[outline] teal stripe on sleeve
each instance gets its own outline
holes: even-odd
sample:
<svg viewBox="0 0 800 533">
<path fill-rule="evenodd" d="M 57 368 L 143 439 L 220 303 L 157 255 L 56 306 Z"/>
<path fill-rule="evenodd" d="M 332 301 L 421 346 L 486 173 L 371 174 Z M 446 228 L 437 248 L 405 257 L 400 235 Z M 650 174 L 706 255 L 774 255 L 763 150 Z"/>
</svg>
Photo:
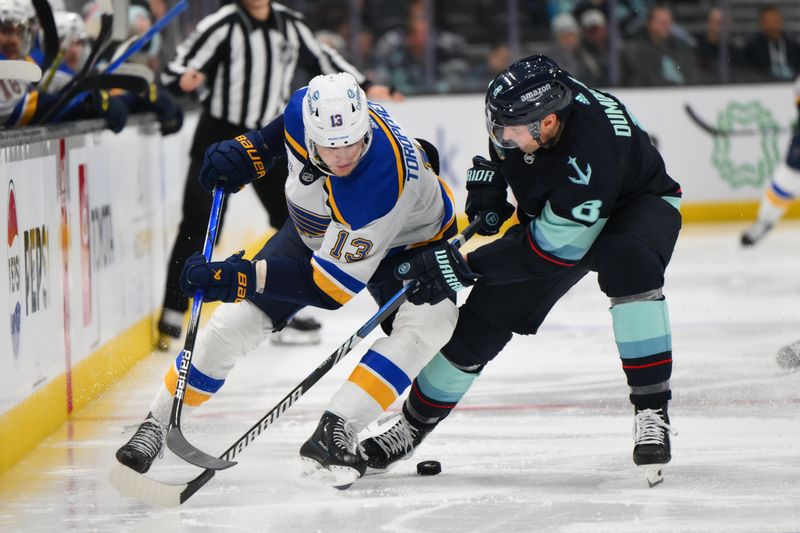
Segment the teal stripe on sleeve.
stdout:
<svg viewBox="0 0 800 533">
<path fill-rule="evenodd" d="M 600 218 L 595 223 L 588 227 L 578 222 L 557 215 L 553 210 L 549 202 L 547 202 L 540 216 L 531 222 L 534 237 L 538 246 L 544 251 L 550 254 L 567 260 L 576 261 L 581 259 L 592 245 L 607 222 L 608 218 Z"/>
<path fill-rule="evenodd" d="M 661 353 L 672 351 L 671 338 L 670 334 L 650 339 L 628 342 L 616 342 L 621 359 L 633 359 L 645 357 Z"/>
<path fill-rule="evenodd" d="M 647 341 L 663 337 L 671 337 L 671 330 L 669 322 L 667 305 L 665 300 L 656 300 L 627 303 L 613 306 L 610 310 L 612 317 L 615 340 L 619 343 L 629 343 L 641 341 Z"/>
<path fill-rule="evenodd" d="M 448 403 L 457 403 L 466 392 L 479 374 L 475 373 L 467 373 L 456 368 L 439 352 L 423 369 L 417 377 L 417 384 L 424 395 L 432 399 Z"/>
</svg>

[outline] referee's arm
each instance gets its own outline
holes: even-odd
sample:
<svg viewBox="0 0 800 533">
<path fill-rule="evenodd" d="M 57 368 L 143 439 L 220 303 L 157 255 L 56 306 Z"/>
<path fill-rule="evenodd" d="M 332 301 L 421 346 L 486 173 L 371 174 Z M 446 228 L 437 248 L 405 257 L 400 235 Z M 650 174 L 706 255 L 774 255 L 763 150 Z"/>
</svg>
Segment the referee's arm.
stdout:
<svg viewBox="0 0 800 533">
<path fill-rule="evenodd" d="M 179 86 L 181 76 L 189 70 L 204 72 L 209 64 L 213 60 L 221 45 L 228 37 L 231 16 L 235 16 L 234 5 L 224 7 L 202 19 L 186 39 L 177 47 L 175 57 L 166 66 L 161 75 L 162 84 L 173 92 L 180 94 L 184 91 Z"/>
</svg>

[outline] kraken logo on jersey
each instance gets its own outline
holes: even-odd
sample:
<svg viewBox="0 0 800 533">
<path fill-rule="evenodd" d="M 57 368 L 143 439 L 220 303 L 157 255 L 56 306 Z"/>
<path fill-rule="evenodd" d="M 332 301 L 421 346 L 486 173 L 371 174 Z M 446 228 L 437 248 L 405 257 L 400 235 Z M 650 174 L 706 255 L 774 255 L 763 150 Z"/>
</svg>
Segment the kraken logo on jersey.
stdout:
<svg viewBox="0 0 800 533">
<path fill-rule="evenodd" d="M 406 262 L 404 263 L 403 263 L 397 267 L 397 272 L 402 275 L 405 275 L 409 273 L 411 269 L 411 267 L 410 263 Z"/>
<path fill-rule="evenodd" d="M 581 185 L 588 185 L 592 174 L 592 169 L 589 163 L 586 164 L 586 170 L 582 171 L 578 165 L 575 157 L 569 155 L 567 164 L 573 167 L 573 168 L 577 173 L 579 177 L 568 176 L 569 179 L 574 183 Z"/>
</svg>

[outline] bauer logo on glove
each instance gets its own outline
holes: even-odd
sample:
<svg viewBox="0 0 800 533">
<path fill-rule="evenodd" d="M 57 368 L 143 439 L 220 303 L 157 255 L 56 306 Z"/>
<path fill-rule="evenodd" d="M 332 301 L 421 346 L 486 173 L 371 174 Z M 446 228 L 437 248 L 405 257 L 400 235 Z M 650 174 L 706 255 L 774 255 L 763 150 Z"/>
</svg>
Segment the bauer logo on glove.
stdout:
<svg viewBox="0 0 800 533">
<path fill-rule="evenodd" d="M 221 262 L 206 262 L 205 257 L 199 251 L 187 259 L 179 279 L 182 292 L 190 297 L 194 297 L 197 290 L 203 289 L 203 301 L 219 301 L 233 303 L 240 302 L 255 292 L 255 282 L 256 276 L 254 263 L 243 258 L 244 251 L 240 251 Z"/>
</svg>

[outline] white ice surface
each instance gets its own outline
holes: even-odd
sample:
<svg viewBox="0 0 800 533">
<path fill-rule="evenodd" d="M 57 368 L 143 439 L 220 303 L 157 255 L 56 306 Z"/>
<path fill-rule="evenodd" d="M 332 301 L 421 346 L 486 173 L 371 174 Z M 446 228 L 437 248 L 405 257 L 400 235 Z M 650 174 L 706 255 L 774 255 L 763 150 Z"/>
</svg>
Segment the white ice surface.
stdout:
<svg viewBox="0 0 800 533">
<path fill-rule="evenodd" d="M 359 480 L 349 491 L 340 492 L 300 480 L 297 450 L 315 428 L 319 415 L 369 343 L 360 346 L 238 457 L 240 464 L 219 474 L 179 509 L 154 508 L 122 497 L 106 482 L 116 449 L 128 438 L 119 431 L 143 415 L 173 355 L 150 355 L 113 389 L 76 416 L 0 479 L 0 531 L 84 531 L 195 532 L 256 531 L 437 532 L 441 531 L 624 532 L 800 532 L 800 374 L 783 371 L 773 361 L 778 347 L 800 338 L 800 224 L 789 222 L 779 227 L 757 248 L 743 251 L 737 244 L 742 225 L 691 226 L 684 231 L 668 273 L 665 290 L 672 320 L 674 357 L 672 423 L 681 432 L 673 440 L 673 459 L 660 486 L 649 490 L 642 472 L 632 464 L 632 412 L 613 339 L 607 301 L 590 275 L 558 304 L 536 337 L 515 338 L 478 381 L 457 410 L 421 447 L 414 458 L 386 475 Z M 314 312 L 324 322 L 323 345 L 310 348 L 276 348 L 267 344 L 238 364 L 220 393 L 184 424 L 188 439 L 209 453 L 220 453 L 351 334 L 376 309 L 368 298 L 360 297 L 338 313 Z M 175 468 L 176 458 L 168 456 L 152 472 L 164 478 L 192 477 L 198 470 Z M 434 477 L 417 477 L 414 464 L 424 458 L 441 460 L 444 472 Z"/>
</svg>

